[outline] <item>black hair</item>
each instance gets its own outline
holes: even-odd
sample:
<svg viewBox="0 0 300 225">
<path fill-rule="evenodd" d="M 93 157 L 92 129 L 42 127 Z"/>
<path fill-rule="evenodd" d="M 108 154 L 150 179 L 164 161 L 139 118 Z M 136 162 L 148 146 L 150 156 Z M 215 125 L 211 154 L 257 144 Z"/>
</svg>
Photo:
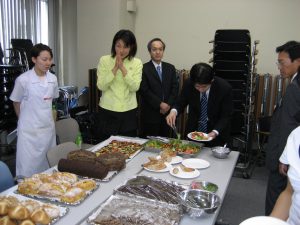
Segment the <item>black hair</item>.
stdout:
<svg viewBox="0 0 300 225">
<path fill-rule="evenodd" d="M 289 57 L 290 58 L 292 62 L 296 59 L 300 58 L 300 42 L 294 41 L 290 41 L 276 48 L 276 53 L 284 52 L 288 53 Z"/>
<path fill-rule="evenodd" d="M 53 54 L 52 49 L 48 46 L 41 43 L 34 45 L 31 50 L 30 55 L 31 53 L 31 57 L 37 58 L 43 50 L 44 51 L 48 51 L 51 57 L 52 58 L 53 58 Z"/>
<path fill-rule="evenodd" d="M 213 70 L 211 66 L 205 63 L 198 63 L 194 65 L 193 65 L 190 71 L 190 79 L 193 84 L 209 84 L 212 82 L 213 78 Z"/>
<path fill-rule="evenodd" d="M 129 60 L 135 56 L 137 51 L 137 44 L 135 36 L 130 30 L 119 30 L 115 35 L 113 39 L 111 50 L 111 53 L 112 57 L 115 57 L 116 55 L 115 45 L 118 40 L 122 40 L 124 42 L 125 46 L 130 48 L 130 50 L 128 56 L 127 56 Z"/>
<path fill-rule="evenodd" d="M 155 38 L 151 40 L 150 40 L 147 45 L 147 48 L 150 53 L 151 51 L 151 46 L 154 41 L 160 41 L 161 42 L 163 46 L 163 50 L 165 50 L 166 45 L 165 44 L 160 38 Z"/>
</svg>

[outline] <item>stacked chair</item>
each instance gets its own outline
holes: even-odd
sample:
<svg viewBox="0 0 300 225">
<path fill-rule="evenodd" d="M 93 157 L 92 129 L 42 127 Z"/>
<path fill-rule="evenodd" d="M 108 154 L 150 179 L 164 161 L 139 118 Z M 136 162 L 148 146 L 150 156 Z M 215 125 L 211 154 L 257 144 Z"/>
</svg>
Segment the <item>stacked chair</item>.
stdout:
<svg viewBox="0 0 300 225">
<path fill-rule="evenodd" d="M 247 30 L 216 30 L 214 40 L 209 43 L 213 43 L 213 48 L 210 52 L 213 56 L 212 60 L 211 60 L 215 75 L 227 80 L 231 85 L 233 89 L 233 97 L 234 111 L 231 126 L 232 142 L 233 148 L 236 143 L 238 149 L 241 153 L 240 161 L 237 166 L 243 170 L 243 175 L 245 178 L 249 178 L 248 170 L 251 157 L 251 150 L 253 131 L 254 109 L 255 75 L 256 71 L 255 70 L 256 61 L 255 57 L 257 53 L 256 46 L 259 41 L 254 41 L 253 49 L 251 49 L 251 41 L 250 32 Z"/>
</svg>

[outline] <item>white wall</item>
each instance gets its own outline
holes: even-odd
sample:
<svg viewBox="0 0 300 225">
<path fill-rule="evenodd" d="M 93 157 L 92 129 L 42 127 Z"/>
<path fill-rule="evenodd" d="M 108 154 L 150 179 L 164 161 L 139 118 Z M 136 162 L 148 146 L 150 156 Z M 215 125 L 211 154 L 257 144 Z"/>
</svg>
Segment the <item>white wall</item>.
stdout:
<svg viewBox="0 0 300 225">
<path fill-rule="evenodd" d="M 277 74 L 275 48 L 289 40 L 300 40 L 300 22 L 299 18 L 300 0 L 294 0 L 220 0 L 136 0 L 137 11 L 133 13 L 128 12 L 126 8 L 127 0 L 77 0 L 77 12 L 76 31 L 65 28 L 64 32 L 73 32 L 68 35 L 70 41 L 64 43 L 64 49 L 77 48 L 77 59 L 74 51 L 68 52 L 69 56 L 65 59 L 64 66 L 70 70 L 65 69 L 65 76 L 72 77 L 69 82 L 76 81 L 79 87 L 88 85 L 88 69 L 96 67 L 100 56 L 110 53 L 112 38 L 119 29 L 130 29 L 135 32 L 138 43 L 138 49 L 137 56 L 145 62 L 149 60 L 149 56 L 146 47 L 148 41 L 154 37 L 161 37 L 166 43 L 165 61 L 172 63 L 179 69 L 189 69 L 195 63 L 201 61 L 207 62 L 213 56 L 208 53 L 212 46 L 208 42 L 214 38 L 214 34 L 217 29 L 249 29 L 253 40 L 260 40 L 258 60 L 258 72 Z M 77 46 L 72 43 L 77 37 Z"/>
<path fill-rule="evenodd" d="M 300 20 L 299 18 L 300 0 L 290 0 L 286 1 L 282 0 L 210 0 L 137 0 L 137 9 L 136 16 L 135 33 L 138 38 L 139 55 L 143 61 L 148 60 L 149 58 L 146 48 L 147 41 L 156 36 L 160 37 L 166 42 L 167 48 L 165 54 L 165 60 L 171 62 L 179 69 L 188 69 L 195 63 L 201 61 L 207 62 L 213 56 L 208 53 L 212 46 L 208 42 L 214 38 L 215 31 L 218 29 L 249 29 L 252 40 L 260 40 L 257 69 L 259 73 L 277 73 L 275 48 L 289 40 L 295 39 L 300 41 Z"/>
<path fill-rule="evenodd" d="M 122 28 L 130 29 L 134 29 L 134 16 L 126 11 L 126 0 L 77 0 L 77 34 L 78 40 L 77 44 L 78 50 L 78 60 L 77 64 L 78 86 L 80 87 L 88 85 L 88 70 L 92 68 L 96 68 L 100 57 L 103 55 L 110 54 L 113 37 L 118 30 Z"/>
</svg>

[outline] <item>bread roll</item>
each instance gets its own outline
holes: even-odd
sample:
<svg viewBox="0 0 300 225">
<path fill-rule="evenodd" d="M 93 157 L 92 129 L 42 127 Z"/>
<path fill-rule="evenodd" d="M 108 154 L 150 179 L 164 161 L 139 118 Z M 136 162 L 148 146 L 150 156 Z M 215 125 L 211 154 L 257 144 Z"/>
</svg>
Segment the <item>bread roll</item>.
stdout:
<svg viewBox="0 0 300 225">
<path fill-rule="evenodd" d="M 1 216 L 6 215 L 8 214 L 9 208 L 9 203 L 7 201 L 1 200 L 0 203 L 0 214 Z"/>
<path fill-rule="evenodd" d="M 21 201 L 21 205 L 25 206 L 29 211 L 31 213 L 37 209 L 41 207 L 41 206 L 37 201 L 31 200 L 26 200 L 22 202 Z"/>
<path fill-rule="evenodd" d="M 50 217 L 49 216 L 45 211 L 44 209 L 40 208 L 36 210 L 31 214 L 30 218 L 31 216 L 32 221 L 36 223 L 45 225 L 50 223 L 51 221 Z"/>
<path fill-rule="evenodd" d="M 5 216 L 2 218 L 0 218 L 0 225 L 17 225 L 14 221 L 9 218 L 9 216 Z"/>
<path fill-rule="evenodd" d="M 58 165 L 58 170 L 61 171 L 69 172 L 74 173 L 81 176 L 95 178 L 102 179 L 106 177 L 108 173 L 108 169 L 103 163 L 97 162 L 89 162 L 76 160 L 60 159 Z"/>
<path fill-rule="evenodd" d="M 9 210 L 8 215 L 11 219 L 24 220 L 28 218 L 29 218 L 30 214 L 29 210 L 25 207 L 21 205 L 19 205 L 10 209 Z"/>
<path fill-rule="evenodd" d="M 35 225 L 35 223 L 28 219 L 23 221 L 18 225 Z"/>
<path fill-rule="evenodd" d="M 52 219 L 56 218 L 60 216 L 60 211 L 58 207 L 54 205 L 46 204 L 45 203 L 42 207 L 49 216 Z"/>
</svg>

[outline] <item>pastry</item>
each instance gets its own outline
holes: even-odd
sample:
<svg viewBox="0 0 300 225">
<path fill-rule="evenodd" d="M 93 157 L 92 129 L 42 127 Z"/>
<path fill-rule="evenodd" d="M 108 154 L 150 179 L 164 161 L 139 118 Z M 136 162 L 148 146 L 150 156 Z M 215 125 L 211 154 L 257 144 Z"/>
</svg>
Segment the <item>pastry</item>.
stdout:
<svg viewBox="0 0 300 225">
<path fill-rule="evenodd" d="M 43 183 L 40 180 L 36 179 L 32 179 L 28 178 L 30 179 L 25 179 L 25 180 L 18 184 L 18 192 L 22 194 L 37 194 L 40 186 Z"/>
<path fill-rule="evenodd" d="M 0 225 L 17 225 L 12 219 L 11 220 L 9 216 L 5 216 L 1 218 L 0 219 Z"/>
<path fill-rule="evenodd" d="M 86 191 L 88 191 L 94 189 L 96 186 L 96 182 L 94 180 L 88 179 L 83 179 L 85 180 L 81 180 L 73 184 L 74 187 L 78 187 Z"/>
<path fill-rule="evenodd" d="M 13 207 L 18 205 L 19 203 L 19 201 L 16 197 L 12 196 L 0 196 L 0 201 L 3 201 L 8 203 L 9 205 L 9 207 Z"/>
<path fill-rule="evenodd" d="M 182 171 L 187 172 L 191 172 L 195 171 L 195 169 L 187 167 L 181 164 L 180 167 L 182 170 Z"/>
<path fill-rule="evenodd" d="M 31 217 L 32 221 L 36 223 L 45 225 L 50 223 L 51 221 L 50 217 L 49 216 L 45 211 L 44 209 L 40 208 L 38 209 L 37 209 L 32 213 L 30 217 Z"/>
<path fill-rule="evenodd" d="M 51 219 L 52 219 L 56 218 L 60 216 L 60 211 L 58 207 L 54 205 L 46 204 L 45 203 L 42 207 L 47 214 L 48 214 Z"/>
<path fill-rule="evenodd" d="M 21 201 L 21 205 L 25 206 L 29 211 L 31 213 L 35 210 L 41 207 L 41 206 L 37 201 L 31 200 L 26 200 L 22 202 Z"/>
<path fill-rule="evenodd" d="M 58 165 L 58 170 L 60 171 L 71 172 L 81 176 L 94 178 L 101 179 L 105 178 L 106 177 L 108 173 L 108 169 L 103 163 L 95 161 L 96 162 L 89 162 L 77 160 L 60 159 Z"/>
<path fill-rule="evenodd" d="M 38 194 L 41 195 L 53 197 L 57 197 L 63 195 L 66 191 L 67 190 L 65 186 L 59 184 L 49 183 L 44 183 L 40 186 Z"/>
<path fill-rule="evenodd" d="M 19 225 L 35 225 L 35 223 L 28 219 L 27 220 L 23 220 Z"/>
<path fill-rule="evenodd" d="M 9 209 L 8 214 L 8 216 L 12 219 L 23 220 L 29 218 L 30 213 L 28 209 L 25 207 L 21 205 L 19 205 L 15 207 Z"/>
<path fill-rule="evenodd" d="M 119 171 L 124 168 L 125 168 L 126 164 L 126 157 L 123 153 L 116 152 L 112 153 L 104 153 L 100 155 L 96 160 L 101 162 L 107 167 L 109 171 Z"/>
<path fill-rule="evenodd" d="M 61 195 L 61 201 L 68 203 L 74 203 L 85 197 L 86 194 L 85 193 L 83 189 L 77 187 L 73 187 L 67 191 L 62 197 Z"/>
<path fill-rule="evenodd" d="M 57 173 L 53 173 L 52 176 L 55 179 L 62 180 L 60 181 L 65 181 L 72 184 L 76 182 L 77 182 L 78 179 L 76 174 L 71 173 L 67 172 L 55 172 Z"/>
<path fill-rule="evenodd" d="M 0 214 L 1 216 L 6 215 L 8 214 L 9 208 L 9 203 L 7 201 L 1 200 L 0 203 Z"/>
<path fill-rule="evenodd" d="M 155 170 L 156 171 L 164 169 L 167 167 L 164 161 L 160 159 L 157 159 L 152 157 L 148 157 L 149 160 L 150 161 L 142 165 L 145 167 L 151 170 Z"/>
<path fill-rule="evenodd" d="M 76 151 L 71 151 L 69 154 L 68 152 L 67 159 L 71 160 L 88 161 L 88 162 L 95 161 L 96 157 L 96 154 L 90 151 L 84 150 L 74 150 Z"/>
</svg>

